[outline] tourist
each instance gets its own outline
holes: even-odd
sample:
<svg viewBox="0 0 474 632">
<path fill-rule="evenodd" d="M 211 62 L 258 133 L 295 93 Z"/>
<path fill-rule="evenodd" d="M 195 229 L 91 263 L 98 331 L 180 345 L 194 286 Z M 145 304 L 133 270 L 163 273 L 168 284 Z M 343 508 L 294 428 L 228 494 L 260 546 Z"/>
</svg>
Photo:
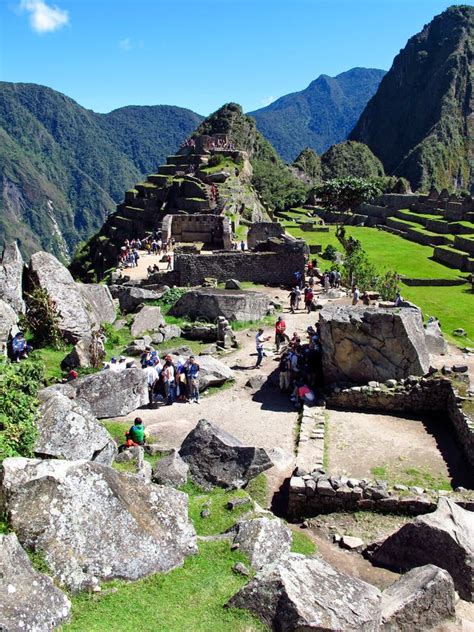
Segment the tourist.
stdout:
<svg viewBox="0 0 474 632">
<path fill-rule="evenodd" d="M 28 354 L 32 351 L 33 347 L 27 343 L 26 339 L 24 338 L 24 334 L 20 330 L 13 338 L 11 344 L 12 356 L 14 361 L 18 363 L 20 362 L 20 359 L 24 359 L 28 358 Z"/>
<path fill-rule="evenodd" d="M 166 271 L 171 271 L 173 268 L 173 262 L 172 255 L 171 253 L 167 255 L 167 266 Z"/>
<path fill-rule="evenodd" d="M 240 247 L 241 251 L 245 251 L 245 244 L 244 240 L 241 240 L 240 245 Z"/>
<path fill-rule="evenodd" d="M 189 399 L 190 403 L 193 402 L 200 405 L 199 396 L 199 378 L 200 366 L 196 361 L 193 355 L 189 357 L 189 358 L 186 364 L 187 381 L 188 387 Z"/>
<path fill-rule="evenodd" d="M 127 368 L 127 364 L 126 357 L 122 355 L 119 358 L 119 363 L 118 361 L 116 371 L 119 372 L 123 371 Z"/>
<path fill-rule="evenodd" d="M 256 342 L 257 360 L 255 368 L 260 368 L 263 359 L 264 353 L 264 342 L 269 341 L 271 336 L 263 337 L 264 329 L 260 328 L 257 333 L 255 339 Z"/>
<path fill-rule="evenodd" d="M 338 289 L 340 287 L 341 275 L 339 271 L 337 270 L 336 269 L 335 274 L 334 287 Z"/>
<path fill-rule="evenodd" d="M 154 396 L 155 388 L 156 384 L 159 379 L 159 374 L 155 365 L 154 364 L 153 360 L 149 359 L 144 369 L 146 375 L 149 395 L 149 401 L 151 405 L 154 400 Z"/>
<path fill-rule="evenodd" d="M 275 340 L 276 352 L 278 353 L 281 344 L 288 340 L 288 338 L 285 333 L 286 327 L 286 323 L 280 315 L 275 324 Z"/>
<path fill-rule="evenodd" d="M 313 292 L 311 288 L 308 288 L 308 290 L 305 294 L 305 307 L 308 314 L 312 311 L 313 307 L 313 299 L 314 297 Z"/>
<path fill-rule="evenodd" d="M 290 293 L 289 295 L 290 303 L 290 309 L 291 313 L 295 313 L 295 311 L 297 303 L 297 298 L 298 294 L 297 292 L 297 288 L 293 288 Z"/>
<path fill-rule="evenodd" d="M 110 361 L 109 366 L 108 368 L 113 372 L 118 372 L 118 366 L 117 359 L 114 357 L 112 357 Z"/>
<path fill-rule="evenodd" d="M 284 352 L 281 357 L 279 365 L 279 386 L 281 392 L 288 392 L 290 388 L 291 384 L 291 375 L 292 377 L 291 368 L 291 364 L 288 352 Z"/>
<path fill-rule="evenodd" d="M 170 355 L 165 356 L 165 362 L 161 372 L 161 377 L 167 402 L 166 405 L 172 405 L 174 401 L 175 397 L 175 384 L 176 370 Z"/>
<path fill-rule="evenodd" d="M 133 424 L 130 428 L 129 431 L 125 433 L 126 439 L 126 447 L 141 446 L 145 446 L 145 428 L 142 418 L 136 417 Z"/>
<path fill-rule="evenodd" d="M 298 270 L 293 273 L 293 274 L 295 281 L 295 286 L 301 288 L 302 286 L 303 277 L 301 271 Z"/>
<path fill-rule="evenodd" d="M 357 305 L 360 297 L 360 292 L 357 286 L 355 285 L 353 285 L 352 290 L 352 305 L 355 306 Z"/>
<path fill-rule="evenodd" d="M 401 295 L 400 290 L 397 290 L 396 294 L 395 303 L 395 307 L 399 307 L 403 301 L 403 299 Z"/>
</svg>

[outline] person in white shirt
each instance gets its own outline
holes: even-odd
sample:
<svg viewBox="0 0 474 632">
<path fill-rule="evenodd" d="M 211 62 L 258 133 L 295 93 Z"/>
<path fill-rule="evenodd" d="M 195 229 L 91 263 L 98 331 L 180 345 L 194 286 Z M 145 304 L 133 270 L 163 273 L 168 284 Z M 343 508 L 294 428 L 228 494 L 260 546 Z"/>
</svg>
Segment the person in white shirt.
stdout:
<svg viewBox="0 0 474 632">
<path fill-rule="evenodd" d="M 263 359 L 264 351 L 264 342 L 270 340 L 270 336 L 266 337 L 263 336 L 264 331 L 261 327 L 257 333 L 255 338 L 256 344 L 257 356 L 257 360 L 255 368 L 260 368 Z"/>
</svg>

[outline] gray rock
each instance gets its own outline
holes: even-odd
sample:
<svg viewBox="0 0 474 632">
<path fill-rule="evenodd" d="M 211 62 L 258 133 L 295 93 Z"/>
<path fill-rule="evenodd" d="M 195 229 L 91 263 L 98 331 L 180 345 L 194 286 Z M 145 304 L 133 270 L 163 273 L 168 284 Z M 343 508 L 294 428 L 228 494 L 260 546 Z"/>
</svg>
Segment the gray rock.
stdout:
<svg viewBox="0 0 474 632">
<path fill-rule="evenodd" d="M 66 384 L 55 385 L 42 390 L 42 398 L 47 397 L 51 391 L 59 391 L 71 399 L 84 400 L 89 404 L 92 414 L 98 418 L 107 418 L 123 416 L 149 403 L 148 389 L 146 375 L 142 369 L 134 368 L 118 372 L 105 370 L 72 381 Z"/>
<path fill-rule="evenodd" d="M 152 343 L 157 345 L 162 343 L 164 340 L 164 336 L 162 332 L 161 331 L 154 333 L 153 336 L 152 335 L 151 340 Z"/>
<path fill-rule="evenodd" d="M 199 386 L 201 392 L 211 386 L 218 386 L 223 384 L 227 381 L 234 379 L 234 373 L 227 365 L 210 355 L 198 356 L 197 361 L 200 367 L 200 373 Z"/>
<path fill-rule="evenodd" d="M 225 289 L 228 290 L 239 290 L 241 289 L 241 285 L 239 281 L 234 279 L 228 279 L 225 283 Z"/>
<path fill-rule="evenodd" d="M 10 337 L 14 336 L 19 331 L 18 326 L 18 316 L 10 305 L 3 300 L 0 299 L 0 355 L 7 356 L 8 354 L 8 345 Z"/>
<path fill-rule="evenodd" d="M 325 496 L 335 496 L 336 492 L 329 481 L 319 479 L 317 483 L 317 491 L 320 495 Z"/>
<path fill-rule="evenodd" d="M 71 604 L 68 598 L 53 583 L 51 578 L 34 570 L 26 553 L 21 546 L 15 534 L 11 533 L 7 535 L 0 535 L 0 629 L 10 632 L 50 632 L 61 624 L 68 621 L 71 609 Z"/>
<path fill-rule="evenodd" d="M 397 380 L 391 379 L 387 380 L 386 379 L 385 385 L 389 388 L 395 388 L 397 385 Z"/>
<path fill-rule="evenodd" d="M 464 373 L 468 371 L 469 369 L 468 365 L 466 364 L 457 364 L 452 366 L 452 371 L 456 373 Z"/>
<path fill-rule="evenodd" d="M 254 375 L 250 376 L 245 385 L 246 386 L 255 391 L 256 391 L 260 390 L 267 380 L 266 376 L 262 375 Z"/>
<path fill-rule="evenodd" d="M 98 368 L 106 356 L 106 355 L 101 339 L 100 341 L 96 336 L 83 338 L 77 342 L 71 352 L 65 356 L 61 363 L 61 367 L 65 370 L 76 368 L 87 368 L 94 367 Z"/>
<path fill-rule="evenodd" d="M 158 292 L 137 287 L 131 286 L 113 286 L 114 288 L 112 292 L 113 297 L 119 299 L 120 310 L 124 313 L 130 313 L 135 311 L 141 305 L 147 301 L 158 300 L 162 296 L 164 292 Z"/>
<path fill-rule="evenodd" d="M 117 450 L 116 446 L 106 429 L 102 426 L 92 414 L 88 406 L 83 402 L 68 399 L 65 395 L 58 392 L 52 392 L 50 397 L 41 404 L 36 424 L 38 429 L 38 435 L 34 449 L 36 455 L 42 458 L 54 458 L 70 460 L 93 460 L 104 465 L 111 465 Z"/>
<path fill-rule="evenodd" d="M 180 317 L 188 317 L 192 319 L 203 319 L 213 323 L 219 315 L 225 317 L 228 321 L 239 320 L 259 320 L 267 314 L 269 303 L 268 295 L 258 292 L 238 290 L 222 290 L 210 288 L 190 291 L 183 295 L 170 310 L 170 314 Z"/>
<path fill-rule="evenodd" d="M 16 241 L 5 246 L 0 264 L 0 299 L 4 301 L 10 305 L 16 314 L 25 313 L 25 305 L 22 296 L 24 262 Z"/>
<path fill-rule="evenodd" d="M 87 304 L 92 315 L 93 322 L 99 326 L 102 322 L 114 323 L 117 317 L 117 312 L 116 307 L 108 286 L 101 284 L 78 284 L 79 289 L 83 296 Z"/>
<path fill-rule="evenodd" d="M 133 340 L 132 344 L 125 348 L 124 353 L 128 356 L 140 356 L 145 350 L 147 346 L 150 346 L 150 343 L 144 338 L 141 338 Z M 146 337 L 149 338 L 151 337 Z"/>
<path fill-rule="evenodd" d="M 174 487 L 178 487 L 185 484 L 187 480 L 189 468 L 188 464 L 183 461 L 177 450 L 174 450 L 172 454 L 158 460 L 153 469 L 152 480 L 156 483 L 163 485 L 168 485 Z"/>
<path fill-rule="evenodd" d="M 181 458 L 189 465 L 191 478 L 198 484 L 208 489 L 215 485 L 226 488 L 240 488 L 261 472 L 272 467 L 272 462 L 264 449 L 245 446 L 236 438 L 202 418 L 196 426 L 187 436 L 184 440 L 179 451 Z"/>
<path fill-rule="evenodd" d="M 424 375 L 429 369 L 430 363 L 420 311 L 411 309 L 381 309 L 331 305 L 322 310 L 320 316 L 323 370 L 327 383 L 351 382 L 365 384 L 372 380 L 384 383 L 387 379 L 398 379 L 413 375 Z"/>
<path fill-rule="evenodd" d="M 474 513 L 463 509 L 452 501 L 441 497 L 435 512 L 419 516 L 412 522 L 407 523 L 390 536 L 370 553 L 371 560 L 379 565 L 402 569 L 409 569 L 427 564 L 434 564 L 448 571 L 452 576 L 456 589 L 462 598 L 468 601 L 474 601 Z"/>
<path fill-rule="evenodd" d="M 382 597 L 382 631 L 387 632 L 409 632 L 426 629 L 439 625 L 444 621 L 455 616 L 455 593 L 453 581 L 448 572 L 433 565 L 425 565 L 414 569 L 408 572 L 383 592 Z"/>
<path fill-rule="evenodd" d="M 131 328 L 131 332 L 132 336 L 137 337 L 149 331 L 151 332 L 159 330 L 165 323 L 160 307 L 156 306 L 143 306 L 134 318 Z"/>
<path fill-rule="evenodd" d="M 93 462 L 52 460 L 42 461 L 11 457 L 3 462 L 3 491 L 12 525 L 21 543 L 42 553 L 56 580 L 74 592 L 92 587 L 99 582 L 116 578 L 135 580 L 155 572 L 166 572 L 182 564 L 186 556 L 197 551 L 194 529 L 188 518 L 187 495 L 173 489 L 152 484 L 144 485 L 139 477 L 118 472 L 111 468 Z"/>
<path fill-rule="evenodd" d="M 290 529 L 284 525 L 279 518 L 271 519 L 264 517 L 240 522 L 236 525 L 236 535 L 234 539 L 234 544 L 239 544 L 239 549 L 247 555 L 253 568 L 258 569 L 269 563 L 274 562 L 284 555 L 289 553 L 292 541 L 292 535 Z"/>
<path fill-rule="evenodd" d="M 166 342 L 171 339 L 181 336 L 181 328 L 176 325 L 165 325 L 160 328 L 160 332 L 163 338 L 162 341 Z"/>
<path fill-rule="evenodd" d="M 249 577 L 250 576 L 250 572 L 248 568 L 243 563 L 239 562 L 232 567 L 232 571 L 237 574 L 241 575 L 245 577 Z"/>
<path fill-rule="evenodd" d="M 79 284 L 75 282 L 69 271 L 51 254 L 44 252 L 37 252 L 31 256 L 28 274 L 33 286 L 42 288 L 47 291 L 50 298 L 55 304 L 59 319 L 59 328 L 64 338 L 69 342 L 75 343 L 84 337 L 90 336 L 92 329 L 96 326 L 93 309 L 84 297 Z"/>
<path fill-rule="evenodd" d="M 250 610 L 272 629 L 284 632 L 303 630 L 375 632 L 379 630 L 381 615 L 381 595 L 378 589 L 362 581 L 340 572 L 319 558 L 291 554 L 274 563 L 266 566 L 229 601 L 227 605 Z"/>
<path fill-rule="evenodd" d="M 350 550 L 361 550 L 364 546 L 364 541 L 360 538 L 355 537 L 351 536 L 343 535 L 340 541 L 340 547 Z"/>
<path fill-rule="evenodd" d="M 433 355 L 443 355 L 447 353 L 448 349 L 446 341 L 445 341 L 440 327 L 438 321 L 434 321 L 427 324 L 425 328 L 425 339 L 427 347 L 429 353 Z"/>
</svg>

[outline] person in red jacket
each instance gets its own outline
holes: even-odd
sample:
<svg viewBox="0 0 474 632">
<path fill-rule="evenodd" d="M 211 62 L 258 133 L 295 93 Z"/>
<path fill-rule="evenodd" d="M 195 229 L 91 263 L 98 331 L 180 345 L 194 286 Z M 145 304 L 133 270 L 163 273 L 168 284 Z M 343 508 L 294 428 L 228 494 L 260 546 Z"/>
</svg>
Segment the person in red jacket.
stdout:
<svg viewBox="0 0 474 632">
<path fill-rule="evenodd" d="M 286 329 L 286 323 L 280 315 L 275 324 L 275 341 L 276 351 L 278 352 L 281 344 L 287 340 L 287 337 L 285 333 Z"/>
</svg>

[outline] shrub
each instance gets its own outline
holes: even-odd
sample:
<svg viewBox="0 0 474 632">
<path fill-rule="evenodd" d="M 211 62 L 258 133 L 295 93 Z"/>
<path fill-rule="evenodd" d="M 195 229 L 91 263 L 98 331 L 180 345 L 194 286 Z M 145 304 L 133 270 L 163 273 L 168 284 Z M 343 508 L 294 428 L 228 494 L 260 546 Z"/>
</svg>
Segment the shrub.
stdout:
<svg viewBox="0 0 474 632">
<path fill-rule="evenodd" d="M 335 247 L 333 245 L 329 244 L 328 244 L 325 249 L 321 256 L 323 258 L 327 260 L 334 261 L 336 260 L 336 255 L 337 251 Z"/>
<path fill-rule="evenodd" d="M 23 325 L 33 333 L 36 346 L 49 346 L 55 349 L 63 348 L 64 344 L 59 327 L 59 319 L 60 315 L 53 300 L 49 296 L 47 290 L 43 288 L 36 288 L 31 293 L 26 295 L 26 301 L 27 305 L 26 314 L 23 320 Z"/>
<path fill-rule="evenodd" d="M 35 422 L 38 404 L 37 391 L 44 378 L 44 367 L 42 363 L 28 360 L 15 365 L 3 359 L 0 362 L 0 461 L 7 457 L 16 456 L 32 456 L 37 433 Z"/>
</svg>

